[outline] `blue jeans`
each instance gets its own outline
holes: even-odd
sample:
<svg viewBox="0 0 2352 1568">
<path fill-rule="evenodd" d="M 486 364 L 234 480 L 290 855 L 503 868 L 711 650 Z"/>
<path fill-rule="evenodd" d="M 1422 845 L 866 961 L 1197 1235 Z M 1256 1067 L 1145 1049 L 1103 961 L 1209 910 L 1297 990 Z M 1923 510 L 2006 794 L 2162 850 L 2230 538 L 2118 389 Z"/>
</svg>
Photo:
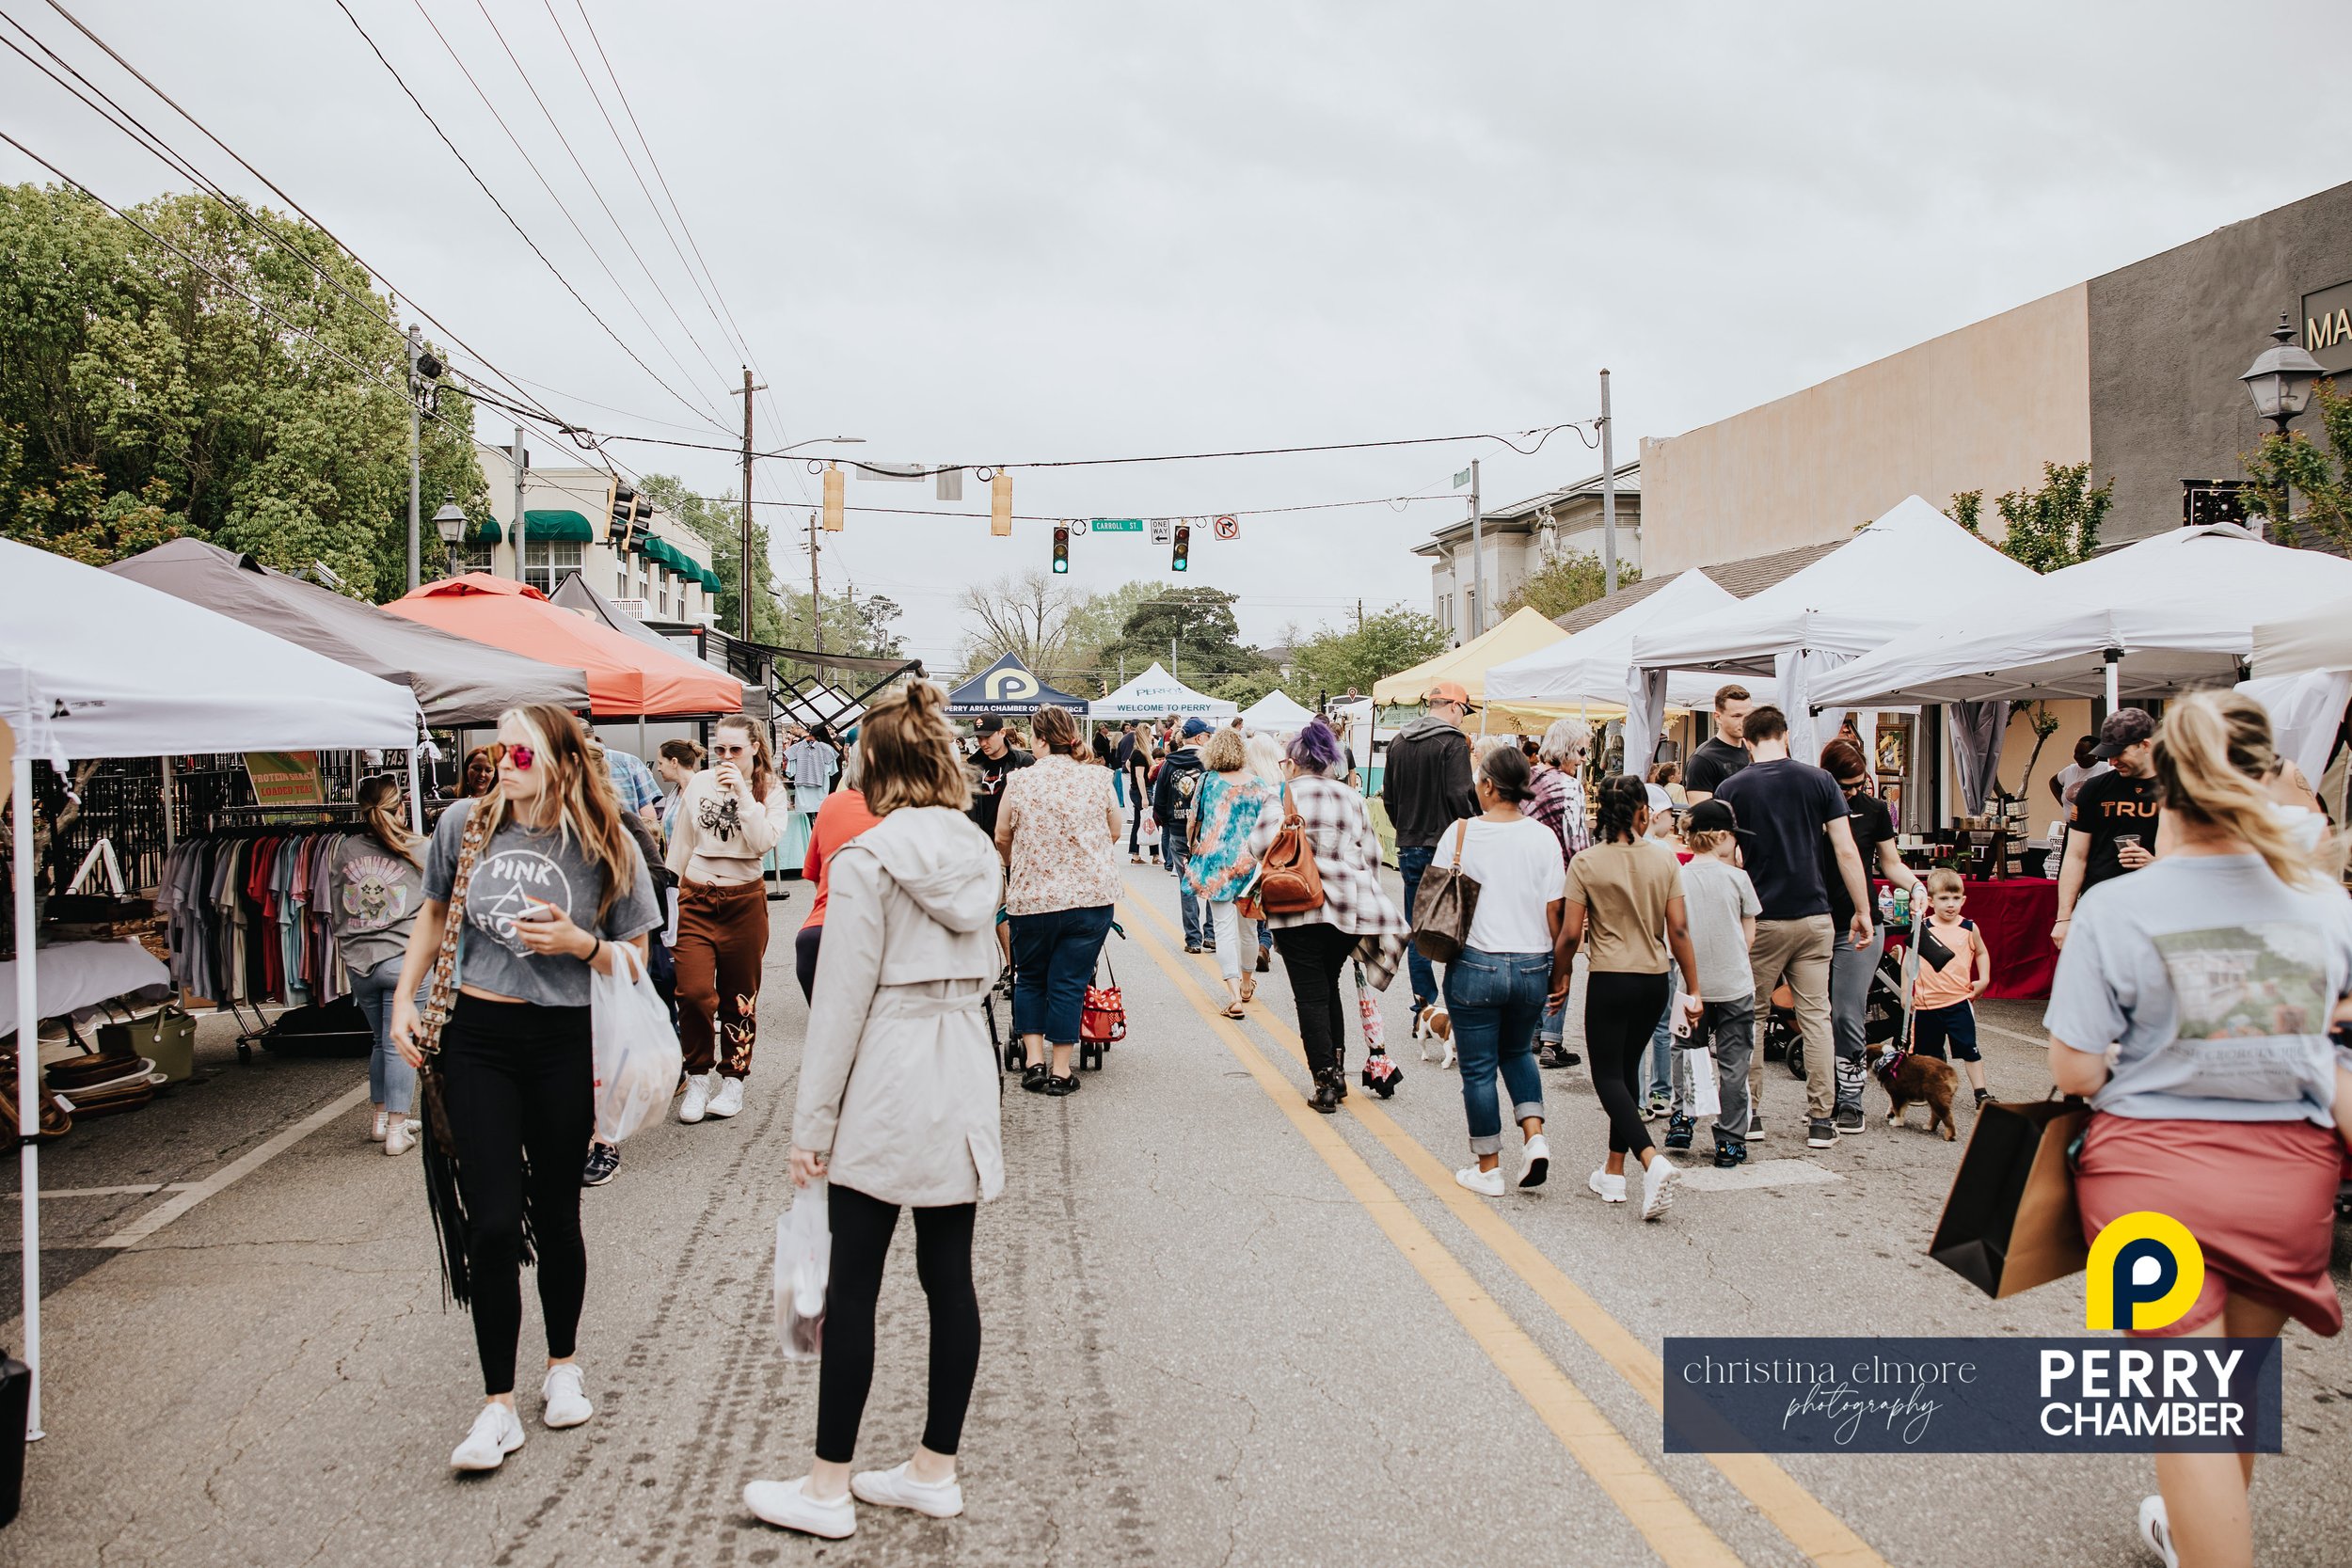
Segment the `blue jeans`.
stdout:
<svg viewBox="0 0 2352 1568">
<path fill-rule="evenodd" d="M 1564 997 L 1557 1005 L 1547 1004 L 1537 1028 L 1537 1039 L 1540 1044 L 1560 1045 L 1564 1042 L 1565 1012 L 1568 1000 Z"/>
<path fill-rule="evenodd" d="M 1649 1048 L 1648 1093 L 1652 1098 L 1671 1096 L 1673 1040 L 1671 1029 L 1674 1011 L 1670 991 L 1668 1006 L 1661 1016 L 1651 1035 Z"/>
<path fill-rule="evenodd" d="M 1041 1035 L 1049 1045 L 1074 1045 L 1079 1037 L 1085 995 L 1112 920 L 1112 906 L 1106 905 L 1009 916 L 1014 978 L 1012 1004 L 1014 1032 L 1019 1036 Z"/>
<path fill-rule="evenodd" d="M 1433 857 L 1434 847 L 1400 847 L 1397 850 L 1397 861 L 1404 896 L 1404 913 L 1411 920 L 1419 884 Z M 1408 943 L 1407 968 L 1414 1009 L 1417 1014 L 1421 1007 L 1439 995 L 1439 988 L 1433 963 Z"/>
<path fill-rule="evenodd" d="M 349 971 L 353 999 L 366 1019 L 373 1037 L 369 1071 L 371 1101 L 393 1114 L 405 1115 L 413 1104 L 418 1076 L 388 1040 L 390 995 L 396 987 L 405 957 L 394 955 L 367 971 Z M 416 999 L 421 1008 L 425 995 L 421 987 Z"/>
<path fill-rule="evenodd" d="M 1545 1006 L 1551 969 L 1550 954 L 1492 954 L 1467 947 L 1446 970 L 1444 995 L 1452 1022 L 1471 1152 L 1476 1156 L 1500 1153 L 1502 1124 L 1496 1092 L 1498 1074 L 1511 1098 L 1514 1121 L 1544 1115 L 1541 1083 L 1534 1053 L 1534 1035 Z"/>
<path fill-rule="evenodd" d="M 1183 828 L 1163 829 L 1163 863 L 1175 876 L 1179 885 L 1182 920 L 1185 942 L 1188 947 L 1201 945 L 1207 927 L 1199 898 L 1189 884 L 1186 875 L 1190 850 Z"/>
</svg>

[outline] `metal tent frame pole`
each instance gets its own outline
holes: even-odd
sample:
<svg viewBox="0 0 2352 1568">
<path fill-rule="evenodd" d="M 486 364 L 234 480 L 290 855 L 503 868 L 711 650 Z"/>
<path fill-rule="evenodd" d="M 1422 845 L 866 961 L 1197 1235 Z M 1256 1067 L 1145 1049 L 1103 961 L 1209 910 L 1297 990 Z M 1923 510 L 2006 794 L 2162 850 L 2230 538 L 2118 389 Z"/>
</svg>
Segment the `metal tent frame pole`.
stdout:
<svg viewBox="0 0 2352 1568">
<path fill-rule="evenodd" d="M 22 1257 L 24 1359 L 30 1371 L 26 1441 L 43 1438 L 41 1426 L 40 1273 L 38 1148 L 40 1113 L 36 1081 L 39 1070 L 38 980 L 35 944 L 32 757 L 21 748 L 12 761 L 13 911 L 17 951 L 15 973 L 18 1022 L 17 1101 L 20 1144 L 23 1249 Z"/>
</svg>

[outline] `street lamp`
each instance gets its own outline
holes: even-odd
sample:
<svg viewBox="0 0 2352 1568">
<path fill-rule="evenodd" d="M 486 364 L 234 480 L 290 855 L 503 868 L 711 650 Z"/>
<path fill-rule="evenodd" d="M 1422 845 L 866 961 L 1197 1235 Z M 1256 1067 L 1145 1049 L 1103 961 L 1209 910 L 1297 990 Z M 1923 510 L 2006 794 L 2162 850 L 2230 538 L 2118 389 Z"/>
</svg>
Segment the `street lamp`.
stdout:
<svg viewBox="0 0 2352 1568">
<path fill-rule="evenodd" d="M 433 516 L 433 522 L 445 546 L 445 577 L 456 577 L 456 550 L 468 520 L 465 513 L 454 501 L 453 492 Z"/>
<path fill-rule="evenodd" d="M 2325 373 L 2324 369 L 2296 339 L 2290 314 L 2283 312 L 2271 334 L 2276 345 L 2263 352 L 2241 379 L 2247 385 L 2260 418 L 2270 422 L 2280 440 L 2287 439 L 2289 423 L 2307 409 L 2313 385 Z M 2291 489 L 2281 468 L 2281 523 L 2291 515 Z"/>
</svg>

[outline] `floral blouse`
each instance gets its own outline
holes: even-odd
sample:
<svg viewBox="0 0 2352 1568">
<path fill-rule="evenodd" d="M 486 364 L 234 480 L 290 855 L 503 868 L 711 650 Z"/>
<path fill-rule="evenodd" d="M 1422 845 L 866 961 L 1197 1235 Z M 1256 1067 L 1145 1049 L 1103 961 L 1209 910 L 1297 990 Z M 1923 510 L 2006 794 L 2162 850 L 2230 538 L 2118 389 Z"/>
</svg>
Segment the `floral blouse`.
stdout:
<svg viewBox="0 0 2352 1568">
<path fill-rule="evenodd" d="M 1114 904 L 1120 889 L 1116 840 L 1108 818 L 1115 806 L 1110 769 L 1063 755 L 1040 756 L 1032 767 L 1007 772 L 1000 798 L 996 832 L 1011 845 L 1006 908 L 1012 916 Z"/>
<path fill-rule="evenodd" d="M 1246 771 L 1232 774 L 1204 773 L 1193 806 L 1200 835 L 1191 849 L 1185 875 L 1195 894 L 1213 903 L 1235 899 L 1255 872 L 1256 861 L 1248 852 L 1248 840 L 1262 810 L 1279 794 L 1274 786 Z"/>
</svg>

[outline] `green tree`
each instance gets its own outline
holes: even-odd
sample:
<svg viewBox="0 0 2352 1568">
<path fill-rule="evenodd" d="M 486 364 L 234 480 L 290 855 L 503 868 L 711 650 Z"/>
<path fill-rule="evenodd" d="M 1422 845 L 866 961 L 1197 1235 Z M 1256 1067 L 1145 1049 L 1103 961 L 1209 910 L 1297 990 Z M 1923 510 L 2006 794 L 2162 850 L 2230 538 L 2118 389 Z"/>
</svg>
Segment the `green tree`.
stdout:
<svg viewBox="0 0 2352 1568">
<path fill-rule="evenodd" d="M 1311 705 L 1325 693 L 1336 698 L 1350 690 L 1367 696 L 1377 680 L 1428 659 L 1443 650 L 1448 642 L 1442 626 L 1433 617 L 1407 609 L 1400 603 L 1364 619 L 1357 626 L 1327 626 L 1303 641 L 1293 641 L 1293 675 L 1284 687 L 1295 699 Z"/>
<path fill-rule="evenodd" d="M 1534 608 L 1546 617 L 1557 620 L 1606 594 L 1606 567 L 1596 554 L 1568 551 L 1528 577 L 1502 608 L 1507 615 L 1522 607 Z M 1619 588 L 1640 582 L 1642 575 L 1638 567 L 1619 566 Z"/>
<path fill-rule="evenodd" d="M 291 571 L 325 562 L 358 594 L 383 600 L 405 590 L 406 448 L 405 345 L 389 304 L 329 239 L 298 220 L 199 196 L 162 197 L 131 211 L 169 247 L 77 193 L 26 185 L 0 189 L 0 532 L 93 563 L 106 563 L 174 536 L 194 533 Z M 487 499 L 470 438 L 470 402 L 453 386 L 440 394 L 441 425 L 427 421 L 421 465 L 428 509 L 448 493 L 482 515 Z"/>
<path fill-rule="evenodd" d="M 741 548 L 739 506 L 732 490 L 711 499 L 693 494 L 679 478 L 648 472 L 638 487 L 667 515 L 681 522 L 710 545 L 713 571 L 723 584 L 716 597 L 719 628 L 733 636 L 740 626 Z M 798 621 L 788 618 L 780 598 L 771 561 L 769 531 L 754 513 L 754 562 L 756 578 L 752 627 L 754 641 L 772 646 L 793 644 L 793 631 L 806 632 L 805 594 Z"/>
<path fill-rule="evenodd" d="M 2097 550 L 2099 531 L 2111 505 L 2113 480 L 2092 487 L 2090 482 L 2090 464 L 2058 465 L 2044 462 L 2042 485 L 2033 491 L 2014 490 L 1999 496 L 1994 503 L 2006 527 L 1997 547 L 2018 562 L 2044 574 L 2089 560 Z M 1980 534 L 1983 491 L 1955 493 L 1947 514 L 1973 533 Z"/>
<path fill-rule="evenodd" d="M 1241 641 L 1233 608 L 1240 596 L 1213 587 L 1167 588 L 1137 603 L 1122 626 L 1120 641 L 1108 651 L 1113 657 L 1123 657 L 1131 675 L 1156 660 L 1167 665 L 1173 643 L 1176 676 L 1200 689 L 1223 677 L 1254 674 L 1264 669 L 1264 659 Z"/>
<path fill-rule="evenodd" d="M 2249 480 L 2243 496 L 2248 513 L 2268 520 L 2271 537 L 2279 543 L 2308 546 L 2324 543 L 2352 553 L 2352 397 L 2339 392 L 2332 380 L 2322 380 L 2314 389 L 2314 403 L 2327 444 L 2324 449 L 2298 431 L 2282 437 L 2272 432 L 2253 452 L 2241 457 Z M 2287 490 L 2289 486 L 2303 509 L 2287 519 Z"/>
</svg>

